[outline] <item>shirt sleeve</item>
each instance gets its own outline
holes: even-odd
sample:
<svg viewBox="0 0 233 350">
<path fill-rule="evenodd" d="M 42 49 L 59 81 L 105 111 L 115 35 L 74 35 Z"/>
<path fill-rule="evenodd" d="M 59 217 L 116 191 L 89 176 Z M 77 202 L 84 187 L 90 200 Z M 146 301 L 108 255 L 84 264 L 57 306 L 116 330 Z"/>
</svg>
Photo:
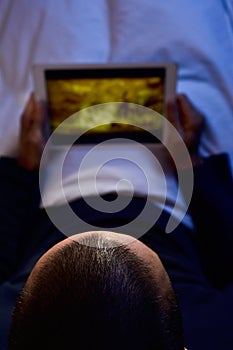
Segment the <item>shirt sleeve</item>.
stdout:
<svg viewBox="0 0 233 350">
<path fill-rule="evenodd" d="M 222 289 L 225 285 L 233 280 L 233 181 L 227 154 L 221 154 L 212 156 L 208 158 L 199 166 L 194 169 L 194 187 L 193 194 L 190 206 L 190 211 L 196 230 L 197 245 L 202 265 L 206 275 L 214 286 Z"/>
<path fill-rule="evenodd" d="M 20 256 L 23 252 L 22 242 L 25 241 L 24 236 L 33 219 L 35 213 L 39 205 L 39 192 L 38 171 L 29 171 L 20 167 L 15 159 L 4 157 L 0 157 L 0 216 L 1 220 L 0 229 L 0 283 L 6 281 L 16 269 L 20 260 Z"/>
<path fill-rule="evenodd" d="M 232 206 L 233 192 L 232 187 L 232 177 L 227 155 L 207 157 L 202 164 L 194 169 L 194 189 L 189 210 L 194 222 L 196 231 L 191 231 L 181 223 L 172 233 L 166 234 L 163 229 L 167 221 L 163 225 L 159 234 L 157 226 L 140 239 L 158 254 L 170 278 L 178 299 L 182 313 L 186 345 L 188 349 L 220 349 L 223 344 L 232 344 L 232 337 L 231 324 L 233 305 L 232 291 L 233 293 L 232 262 L 233 251 L 232 240 L 232 228 L 233 223 Z"/>
</svg>

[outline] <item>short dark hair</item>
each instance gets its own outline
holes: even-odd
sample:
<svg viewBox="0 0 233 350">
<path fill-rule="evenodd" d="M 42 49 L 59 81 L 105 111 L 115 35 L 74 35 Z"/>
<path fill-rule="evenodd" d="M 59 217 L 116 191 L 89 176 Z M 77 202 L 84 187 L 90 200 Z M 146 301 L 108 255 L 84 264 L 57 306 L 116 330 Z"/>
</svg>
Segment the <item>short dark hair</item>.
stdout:
<svg viewBox="0 0 233 350">
<path fill-rule="evenodd" d="M 40 272 L 35 277 L 30 286 L 26 284 L 19 297 L 14 311 L 9 339 L 9 350 L 21 349 L 25 350 L 50 349 L 117 349 L 158 349 L 180 350 L 184 348 L 181 316 L 176 297 L 169 281 L 161 288 L 159 279 L 151 273 L 151 269 L 135 254 L 124 245 L 112 247 L 112 243 L 95 234 L 86 245 L 78 243 L 74 241 L 60 248 L 44 262 Z"/>
</svg>

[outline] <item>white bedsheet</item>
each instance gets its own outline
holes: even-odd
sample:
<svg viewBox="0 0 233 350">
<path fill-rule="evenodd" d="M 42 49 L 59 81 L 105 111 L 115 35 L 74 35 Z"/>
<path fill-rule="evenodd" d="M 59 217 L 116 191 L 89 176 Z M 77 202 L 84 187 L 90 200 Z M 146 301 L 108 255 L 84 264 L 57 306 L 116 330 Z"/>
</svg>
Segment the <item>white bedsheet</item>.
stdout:
<svg viewBox="0 0 233 350">
<path fill-rule="evenodd" d="M 206 117 L 206 127 L 201 144 L 201 150 L 204 155 L 224 151 L 229 152 L 233 162 L 233 144 L 232 140 L 233 130 L 233 42 L 232 38 L 233 26 L 233 8 L 231 0 L 204 0 L 200 1 L 182 0 L 165 1 L 155 0 L 41 0 L 34 1 L 24 0 L 1 0 L 0 5 L 0 100 L 1 109 L 0 116 L 0 155 L 16 155 L 17 151 L 20 116 L 30 93 L 33 89 L 31 66 L 36 63 L 141 62 L 166 61 L 175 61 L 179 66 L 177 90 L 186 93 Z M 74 182 L 70 179 L 75 161 L 75 154 L 67 162 L 66 177 L 68 199 L 72 199 Z M 52 185 L 53 168 L 51 162 L 46 195 L 48 205 L 57 203 L 56 190 Z M 175 199 L 174 180 L 169 178 L 169 196 L 171 201 Z"/>
</svg>

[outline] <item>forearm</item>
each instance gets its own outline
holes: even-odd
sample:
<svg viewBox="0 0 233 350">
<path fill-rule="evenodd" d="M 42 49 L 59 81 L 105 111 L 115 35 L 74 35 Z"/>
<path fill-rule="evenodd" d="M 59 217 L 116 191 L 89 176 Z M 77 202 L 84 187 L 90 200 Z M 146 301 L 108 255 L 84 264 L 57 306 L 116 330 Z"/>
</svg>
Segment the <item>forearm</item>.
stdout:
<svg viewBox="0 0 233 350">
<path fill-rule="evenodd" d="M 0 283 L 9 277 L 17 266 L 19 259 L 20 253 L 23 247 L 23 241 L 26 237 L 27 228 L 31 221 L 38 207 L 39 202 L 38 171 L 29 171 L 19 167 L 15 159 L 5 158 L 0 158 L 0 216 L 1 220 L 0 229 Z"/>
<path fill-rule="evenodd" d="M 209 278 L 215 286 L 220 288 L 233 279 L 233 215 L 232 211 L 233 205 L 233 183 L 231 173 L 226 155 L 213 156 L 206 160 L 201 164 L 194 168 L 194 189 L 190 207 L 190 211 L 196 228 L 197 236 L 197 242 L 203 266 Z"/>
</svg>

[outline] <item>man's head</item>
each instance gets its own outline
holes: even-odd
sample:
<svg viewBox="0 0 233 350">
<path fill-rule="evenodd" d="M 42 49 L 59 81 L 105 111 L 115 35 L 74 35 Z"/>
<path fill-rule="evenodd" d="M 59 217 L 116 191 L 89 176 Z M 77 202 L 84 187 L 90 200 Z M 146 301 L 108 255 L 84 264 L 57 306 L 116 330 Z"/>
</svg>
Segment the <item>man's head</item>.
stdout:
<svg viewBox="0 0 233 350">
<path fill-rule="evenodd" d="M 49 250 L 37 263 L 28 279 L 15 308 L 9 340 L 9 350 L 18 349 L 99 349 L 167 349 L 180 350 L 184 348 L 182 330 L 181 317 L 176 298 L 167 274 L 158 256 L 144 244 L 130 236 L 109 232 L 90 232 L 80 234 L 64 240 Z"/>
</svg>

